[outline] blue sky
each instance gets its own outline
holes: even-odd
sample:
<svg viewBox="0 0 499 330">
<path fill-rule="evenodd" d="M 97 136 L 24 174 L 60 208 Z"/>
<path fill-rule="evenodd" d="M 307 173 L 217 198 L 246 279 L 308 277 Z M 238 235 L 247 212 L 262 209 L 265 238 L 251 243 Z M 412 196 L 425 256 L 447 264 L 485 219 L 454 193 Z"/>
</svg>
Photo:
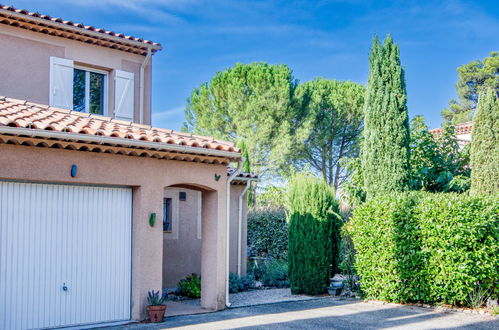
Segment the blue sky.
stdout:
<svg viewBox="0 0 499 330">
<path fill-rule="evenodd" d="M 401 49 L 401 60 L 406 72 L 410 116 L 423 114 L 432 128 L 441 125 L 440 112 L 455 95 L 456 67 L 474 60 L 486 57 L 490 51 L 499 51 L 499 1 L 379 1 L 333 0 L 329 1 L 189 0 L 48 0 L 41 1 L 3 0 L 3 4 L 38 12 L 159 42 L 165 48 L 154 55 L 153 78 L 153 125 L 179 130 L 183 121 L 186 100 L 193 88 L 210 79 L 215 73 L 233 65 L 237 62 L 246 63 L 260 61 L 276 64 L 286 64 L 293 70 L 295 78 L 302 82 L 321 77 L 366 83 L 368 72 L 368 55 L 372 37 L 376 34 L 382 38 L 390 32 Z"/>
</svg>

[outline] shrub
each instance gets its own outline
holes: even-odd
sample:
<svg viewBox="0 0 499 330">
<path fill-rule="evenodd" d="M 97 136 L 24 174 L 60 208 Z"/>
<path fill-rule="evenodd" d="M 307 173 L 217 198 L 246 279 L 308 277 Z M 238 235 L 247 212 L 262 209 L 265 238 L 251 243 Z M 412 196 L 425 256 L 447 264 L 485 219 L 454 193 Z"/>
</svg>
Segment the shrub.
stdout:
<svg viewBox="0 0 499 330">
<path fill-rule="evenodd" d="M 287 261 L 276 259 L 269 259 L 264 261 L 257 264 L 253 263 L 250 263 L 248 269 L 248 274 L 255 280 L 261 281 L 264 286 L 277 287 L 289 287 L 288 274 L 288 265 Z"/>
<path fill-rule="evenodd" d="M 239 275 L 230 272 L 229 277 L 229 289 L 230 293 L 236 293 L 240 291 L 245 291 L 253 287 L 254 287 L 254 278 L 251 274 L 239 276 Z"/>
<path fill-rule="evenodd" d="M 287 259 L 288 243 L 288 231 L 285 211 L 282 209 L 263 209 L 259 210 L 253 211 L 248 214 L 248 245 L 251 257 L 270 257 L 280 259 Z"/>
<path fill-rule="evenodd" d="M 278 260 L 272 260 L 268 261 L 264 264 L 265 266 L 261 280 L 262 284 L 265 286 L 282 288 L 283 287 L 289 287 L 288 274 L 288 265 L 286 261 Z"/>
<path fill-rule="evenodd" d="M 185 278 L 180 280 L 177 285 L 178 287 L 178 293 L 183 296 L 186 296 L 192 298 L 200 298 L 201 294 L 201 280 L 199 276 L 198 275 L 193 273 L 193 274 L 189 275 Z"/>
<path fill-rule="evenodd" d="M 347 226 L 349 232 L 352 236 L 356 251 L 356 268 L 361 278 L 362 290 L 367 298 L 399 302 L 447 303 L 455 305 L 468 305 L 478 289 L 490 292 L 497 297 L 497 270 L 499 266 L 499 234 L 497 230 L 499 219 L 499 197 L 472 197 L 461 194 L 402 193 L 375 198 L 357 208 Z"/>
<path fill-rule="evenodd" d="M 335 199 L 334 190 L 321 180 L 305 175 L 297 175 L 290 182 L 288 195 L 289 223 L 289 249 L 288 253 L 289 269 L 289 277 L 292 294 L 298 294 L 302 293 L 316 295 L 326 292 L 331 273 L 337 271 L 338 261 L 339 230 L 341 222 L 339 215 L 338 205 Z"/>
</svg>

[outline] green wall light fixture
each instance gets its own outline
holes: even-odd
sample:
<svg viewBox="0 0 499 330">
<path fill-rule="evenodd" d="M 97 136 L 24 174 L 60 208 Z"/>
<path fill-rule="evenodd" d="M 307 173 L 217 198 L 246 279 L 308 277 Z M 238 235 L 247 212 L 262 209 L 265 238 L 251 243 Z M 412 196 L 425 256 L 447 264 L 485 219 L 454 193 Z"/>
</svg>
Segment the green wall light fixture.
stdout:
<svg viewBox="0 0 499 330">
<path fill-rule="evenodd" d="M 221 177 L 221 175 L 215 173 L 214 177 L 215 179 L 215 181 L 219 181 Z"/>
<path fill-rule="evenodd" d="M 149 219 L 149 225 L 152 227 L 154 227 L 156 219 L 156 213 L 151 213 Z"/>
</svg>

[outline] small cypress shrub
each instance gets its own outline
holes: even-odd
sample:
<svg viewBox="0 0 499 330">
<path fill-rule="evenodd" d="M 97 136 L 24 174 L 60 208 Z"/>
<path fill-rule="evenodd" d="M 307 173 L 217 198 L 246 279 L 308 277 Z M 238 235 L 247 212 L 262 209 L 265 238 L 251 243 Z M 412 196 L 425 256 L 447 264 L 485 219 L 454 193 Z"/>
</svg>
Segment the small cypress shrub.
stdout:
<svg viewBox="0 0 499 330">
<path fill-rule="evenodd" d="M 339 232 L 341 224 L 338 207 L 333 189 L 320 179 L 305 175 L 297 175 L 290 181 L 288 193 L 288 218 L 289 238 L 288 249 L 289 279 L 292 293 L 316 295 L 326 292 L 330 276 L 338 269 L 339 249 Z"/>
<path fill-rule="evenodd" d="M 471 154 L 471 192 L 474 194 L 490 194 L 499 193 L 499 100 L 495 91 L 491 89 L 487 89 L 484 93 L 480 95 L 472 129 Z"/>
</svg>

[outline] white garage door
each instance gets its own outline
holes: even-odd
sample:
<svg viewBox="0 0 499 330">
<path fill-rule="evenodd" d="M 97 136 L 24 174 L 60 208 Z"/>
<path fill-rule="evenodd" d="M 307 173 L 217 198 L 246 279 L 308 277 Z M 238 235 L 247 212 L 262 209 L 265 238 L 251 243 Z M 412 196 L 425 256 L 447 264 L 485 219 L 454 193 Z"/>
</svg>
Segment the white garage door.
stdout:
<svg viewBox="0 0 499 330">
<path fill-rule="evenodd" d="M 22 329 L 45 328 L 130 319 L 131 253 L 131 221 L 132 189 L 46 184 L 0 182 L 0 329 Z"/>
</svg>

